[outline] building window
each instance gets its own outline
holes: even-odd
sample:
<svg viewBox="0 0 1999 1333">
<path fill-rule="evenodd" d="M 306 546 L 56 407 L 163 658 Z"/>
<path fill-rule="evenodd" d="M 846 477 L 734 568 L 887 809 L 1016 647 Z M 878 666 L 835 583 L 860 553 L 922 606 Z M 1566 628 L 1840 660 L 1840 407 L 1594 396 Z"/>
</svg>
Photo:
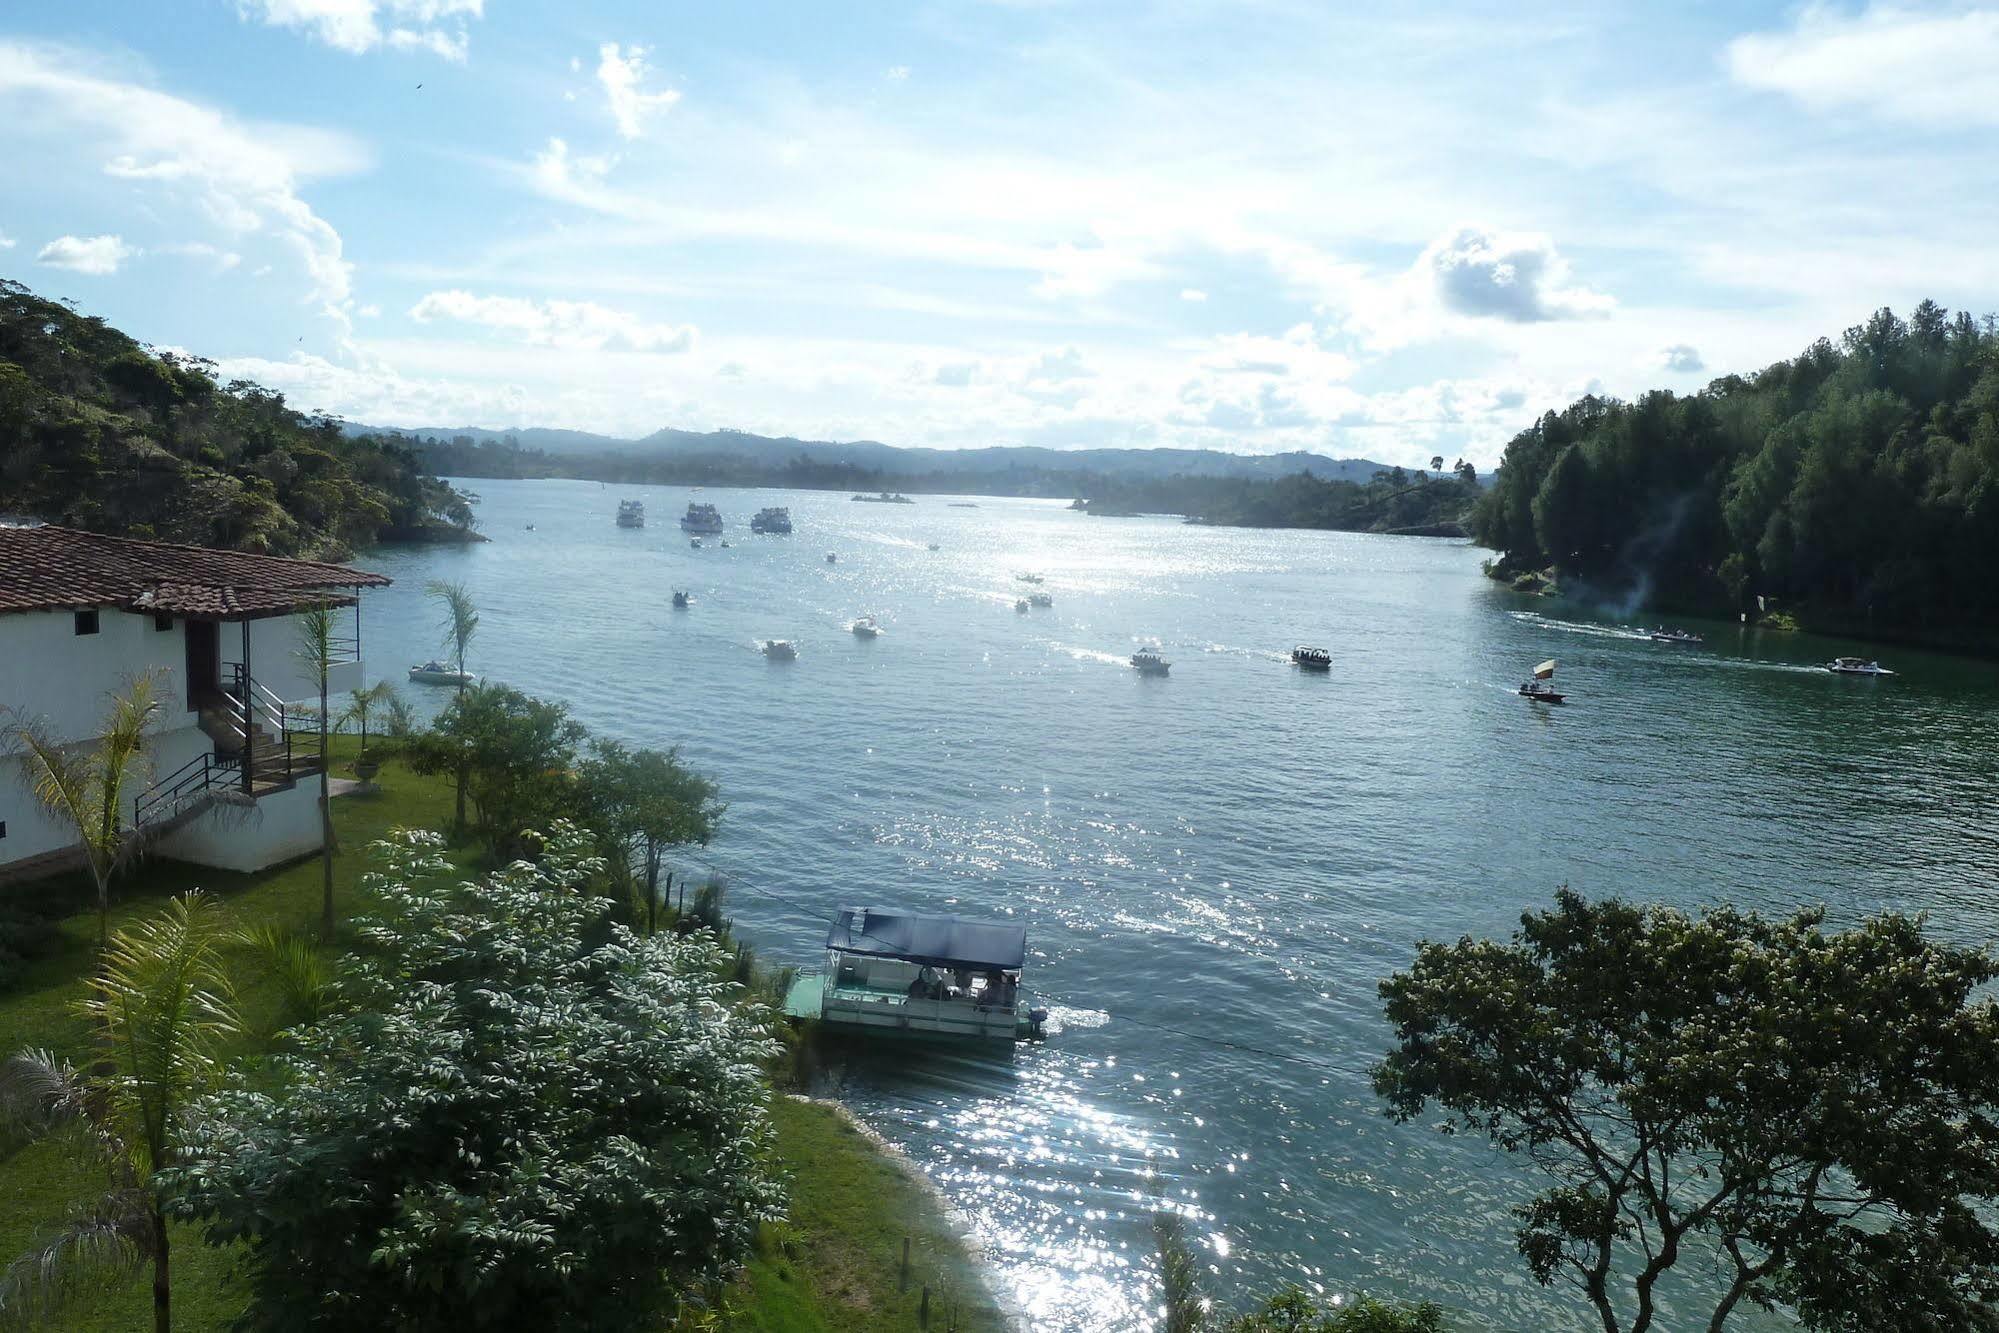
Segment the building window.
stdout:
<svg viewBox="0 0 1999 1333">
<path fill-rule="evenodd" d="M 74 631 L 76 635 L 93 635 L 99 633 L 99 611 L 93 608 L 75 612 L 74 622 L 75 626 Z"/>
<path fill-rule="evenodd" d="M 164 632 L 169 631 L 173 628 L 174 620 L 171 615 L 163 614 L 156 614 L 154 618 L 155 631 Z"/>
</svg>

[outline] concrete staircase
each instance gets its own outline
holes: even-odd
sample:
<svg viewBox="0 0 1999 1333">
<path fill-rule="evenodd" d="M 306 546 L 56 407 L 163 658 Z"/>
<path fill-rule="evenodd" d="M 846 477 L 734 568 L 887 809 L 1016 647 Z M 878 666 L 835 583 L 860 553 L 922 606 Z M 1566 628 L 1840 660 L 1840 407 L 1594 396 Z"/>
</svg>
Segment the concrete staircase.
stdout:
<svg viewBox="0 0 1999 1333">
<path fill-rule="evenodd" d="M 262 718 L 252 718 L 249 729 L 249 750 L 251 769 L 251 796 L 287 788 L 301 778 L 318 772 L 320 764 L 317 753 L 303 752 L 294 744 L 288 756 L 284 739 L 274 734 L 263 725 Z M 246 749 L 242 723 L 231 702 L 226 702 L 213 707 L 203 707 L 198 714 L 200 728 L 215 741 L 217 755 L 240 759 Z"/>
</svg>

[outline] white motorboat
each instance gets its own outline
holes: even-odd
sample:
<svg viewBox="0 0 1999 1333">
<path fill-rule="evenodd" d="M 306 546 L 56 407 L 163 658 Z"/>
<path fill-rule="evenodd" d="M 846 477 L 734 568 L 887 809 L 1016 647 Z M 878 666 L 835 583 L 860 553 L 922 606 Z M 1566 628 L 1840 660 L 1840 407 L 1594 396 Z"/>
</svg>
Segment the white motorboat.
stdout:
<svg viewBox="0 0 1999 1333">
<path fill-rule="evenodd" d="M 1046 608 L 1052 606 L 1052 596 L 1044 592 L 1033 592 L 1028 599 L 1032 606 Z"/>
<path fill-rule="evenodd" d="M 1139 674 L 1147 676 L 1164 676 L 1169 673 L 1171 664 L 1155 648 L 1143 648 L 1131 655 L 1130 664 Z"/>
<path fill-rule="evenodd" d="M 693 549 L 703 549 L 703 542 L 700 537 L 690 538 L 689 546 Z"/>
<path fill-rule="evenodd" d="M 1878 661 L 1853 657 L 1839 657 L 1825 664 L 1825 669 L 1836 674 L 1867 676 L 1892 676 L 1896 674 L 1893 670 L 1881 666 Z"/>
<path fill-rule="evenodd" d="M 1291 652 L 1291 662 L 1303 670 L 1329 673 L 1332 662 L 1330 651 L 1320 647 L 1298 645 Z"/>
<path fill-rule="evenodd" d="M 797 658 L 797 647 L 792 641 L 778 639 L 764 641 L 762 652 L 769 659 L 775 661 L 791 661 Z"/>
<path fill-rule="evenodd" d="M 722 517 L 714 504 L 692 501 L 679 522 L 682 529 L 689 532 L 716 534 L 722 533 L 724 526 Z"/>
<path fill-rule="evenodd" d="M 413 682 L 431 684 L 468 685 L 476 683 L 478 678 L 475 674 L 458 670 L 449 663 L 439 659 L 433 659 L 425 663 L 410 667 L 407 678 Z"/>
<path fill-rule="evenodd" d="M 1048 1014 L 1029 1006 L 1020 981 L 1025 959 L 1025 929 L 1019 925 L 954 916 L 915 915 L 895 909 L 850 907 L 839 910 L 827 934 L 827 969 L 797 976 L 783 1002 L 785 1016 L 860 1036 L 896 1040 L 1009 1042 L 1042 1038 Z"/>
<path fill-rule="evenodd" d="M 787 507 L 764 507 L 753 517 L 749 525 L 753 533 L 779 535 L 790 534 L 794 529 Z"/>
<path fill-rule="evenodd" d="M 621 500 L 616 517 L 617 526 L 629 528 L 641 528 L 645 526 L 645 514 L 643 502 L 635 499 Z"/>
<path fill-rule="evenodd" d="M 853 634 L 861 638 L 872 639 L 879 636 L 881 629 L 875 617 L 871 615 L 865 615 L 853 621 L 850 627 Z"/>
<path fill-rule="evenodd" d="M 1696 633 L 1680 629 L 1667 630 L 1661 627 L 1649 632 L 1649 639 L 1654 642 L 1685 645 L 1703 645 L 1705 641 L 1704 637 Z"/>
</svg>

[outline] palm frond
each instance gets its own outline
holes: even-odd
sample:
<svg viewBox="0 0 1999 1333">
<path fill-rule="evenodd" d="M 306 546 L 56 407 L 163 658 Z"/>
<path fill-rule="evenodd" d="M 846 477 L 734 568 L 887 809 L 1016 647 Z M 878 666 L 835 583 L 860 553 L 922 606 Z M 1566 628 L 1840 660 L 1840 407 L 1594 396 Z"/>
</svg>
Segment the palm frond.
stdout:
<svg viewBox="0 0 1999 1333">
<path fill-rule="evenodd" d="M 335 968 L 308 936 L 267 925 L 243 932 L 238 938 L 264 959 L 277 986 L 279 1001 L 274 1031 L 318 1021 L 332 1006 L 337 990 Z"/>
<path fill-rule="evenodd" d="M 84 1291 L 110 1281 L 130 1280 L 153 1255 L 150 1195 L 137 1189 L 118 1189 L 100 1198 L 91 1209 L 80 1212 L 9 1265 L 0 1278 L 0 1328 L 23 1328 L 44 1325 L 68 1301 Z"/>
<path fill-rule="evenodd" d="M 84 1116 L 87 1106 L 85 1086 L 76 1069 L 47 1050 L 31 1049 L 18 1052 L 0 1063 L 0 1119 L 9 1129 L 41 1133 L 58 1124 Z"/>
<path fill-rule="evenodd" d="M 479 614 L 469 591 L 463 583 L 433 580 L 425 586 L 426 594 L 441 604 L 444 614 L 441 621 L 444 648 L 453 653 L 459 669 L 463 670 L 465 652 L 479 625 Z"/>
</svg>

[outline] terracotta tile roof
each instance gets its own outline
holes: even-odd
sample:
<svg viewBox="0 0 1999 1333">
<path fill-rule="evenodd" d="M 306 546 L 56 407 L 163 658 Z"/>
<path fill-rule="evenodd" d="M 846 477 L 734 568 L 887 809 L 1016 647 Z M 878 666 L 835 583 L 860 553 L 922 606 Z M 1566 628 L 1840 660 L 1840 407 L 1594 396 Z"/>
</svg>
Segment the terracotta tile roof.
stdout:
<svg viewBox="0 0 1999 1333">
<path fill-rule="evenodd" d="M 388 585 L 390 578 L 343 565 L 107 536 L 54 526 L 0 527 L 0 613 L 97 605 L 204 618 L 231 618 L 285 613 L 324 598 L 330 590 Z"/>
</svg>

